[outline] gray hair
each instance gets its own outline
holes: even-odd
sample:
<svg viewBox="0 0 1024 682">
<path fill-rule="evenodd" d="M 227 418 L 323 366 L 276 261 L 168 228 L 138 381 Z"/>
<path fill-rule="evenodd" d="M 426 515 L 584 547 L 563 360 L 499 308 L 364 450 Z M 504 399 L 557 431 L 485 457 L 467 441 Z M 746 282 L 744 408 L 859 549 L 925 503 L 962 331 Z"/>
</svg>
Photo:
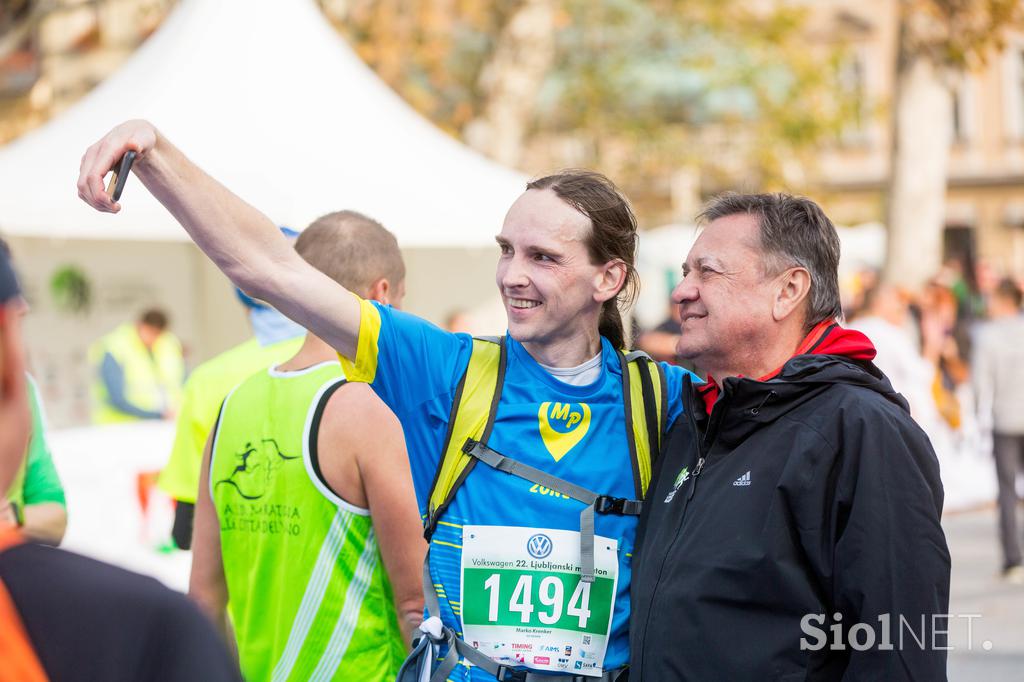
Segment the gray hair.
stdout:
<svg viewBox="0 0 1024 682">
<path fill-rule="evenodd" d="M 698 221 L 705 224 L 720 218 L 738 214 L 747 214 L 758 218 L 764 277 L 773 276 L 790 267 L 798 266 L 807 270 L 811 281 L 804 327 L 809 329 L 823 321 L 841 317 L 842 311 L 838 280 L 838 267 L 840 255 L 840 241 L 835 227 L 818 204 L 807 198 L 781 193 L 748 194 L 728 193 L 711 200 L 698 217 Z"/>
</svg>

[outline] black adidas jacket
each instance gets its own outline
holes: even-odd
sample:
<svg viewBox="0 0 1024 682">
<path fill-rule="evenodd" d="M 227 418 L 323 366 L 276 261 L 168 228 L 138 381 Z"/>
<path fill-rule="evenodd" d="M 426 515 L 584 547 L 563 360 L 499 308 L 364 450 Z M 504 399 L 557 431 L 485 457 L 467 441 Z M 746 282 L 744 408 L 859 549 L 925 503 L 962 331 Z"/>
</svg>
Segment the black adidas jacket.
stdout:
<svg viewBox="0 0 1024 682">
<path fill-rule="evenodd" d="M 932 632 L 932 615 L 948 611 L 950 559 L 940 520 L 943 497 L 937 460 L 926 435 L 910 418 L 906 402 L 872 364 L 830 355 L 800 355 L 790 360 L 775 379 L 761 382 L 743 378 L 727 378 L 710 417 L 690 384 L 683 386 L 687 415 L 677 420 L 660 458 L 643 511 L 632 575 L 631 682 L 785 680 L 946 680 L 946 655 L 931 645 L 946 646 L 943 619 Z M 871 626 L 876 642 L 867 651 L 857 651 L 848 644 L 849 628 L 861 622 Z M 838 613 L 845 651 L 833 651 L 832 615 Z M 884 614 L 889 614 L 891 651 L 880 651 Z M 822 650 L 801 650 L 801 638 L 812 647 L 825 640 Z M 859 627 L 856 644 L 865 645 L 869 636 Z M 925 620 L 925 651 L 920 647 L 922 615 Z"/>
</svg>

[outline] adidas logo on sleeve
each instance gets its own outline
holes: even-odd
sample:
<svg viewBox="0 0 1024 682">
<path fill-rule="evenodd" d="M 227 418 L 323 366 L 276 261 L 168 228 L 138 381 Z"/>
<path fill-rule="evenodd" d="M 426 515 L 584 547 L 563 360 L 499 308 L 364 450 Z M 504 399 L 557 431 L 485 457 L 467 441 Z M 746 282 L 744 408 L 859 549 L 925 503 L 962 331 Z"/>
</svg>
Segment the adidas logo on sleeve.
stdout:
<svg viewBox="0 0 1024 682">
<path fill-rule="evenodd" d="M 751 473 L 752 472 L 748 471 L 733 482 L 733 486 L 741 487 L 750 486 L 751 484 Z"/>
</svg>

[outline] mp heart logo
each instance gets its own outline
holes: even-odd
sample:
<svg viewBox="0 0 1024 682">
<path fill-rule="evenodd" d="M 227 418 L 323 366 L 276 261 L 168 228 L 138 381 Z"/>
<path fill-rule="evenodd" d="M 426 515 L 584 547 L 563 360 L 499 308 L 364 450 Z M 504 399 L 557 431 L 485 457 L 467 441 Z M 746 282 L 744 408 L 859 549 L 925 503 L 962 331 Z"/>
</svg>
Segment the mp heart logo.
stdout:
<svg viewBox="0 0 1024 682">
<path fill-rule="evenodd" d="M 545 446 L 556 462 L 566 455 L 572 448 L 579 444 L 589 430 L 591 413 L 589 405 L 582 403 L 543 402 L 540 406 L 538 416 L 540 433 Z"/>
</svg>

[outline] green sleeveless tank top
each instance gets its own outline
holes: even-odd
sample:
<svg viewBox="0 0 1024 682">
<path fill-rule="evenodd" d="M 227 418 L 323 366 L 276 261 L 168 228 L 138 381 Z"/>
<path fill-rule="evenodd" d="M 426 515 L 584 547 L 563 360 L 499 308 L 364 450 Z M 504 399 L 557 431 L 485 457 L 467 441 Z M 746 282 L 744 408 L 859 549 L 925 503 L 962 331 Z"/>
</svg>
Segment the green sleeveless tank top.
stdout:
<svg viewBox="0 0 1024 682">
<path fill-rule="evenodd" d="M 393 680 L 405 654 L 390 586 L 381 561 L 368 510 L 351 505 L 332 492 L 320 476 L 316 440 L 323 408 L 331 394 L 344 383 L 340 364 L 331 362 L 295 372 L 261 371 L 243 382 L 225 399 L 216 428 L 211 457 L 210 489 L 219 520 L 224 571 L 229 595 L 228 610 L 236 637 L 241 669 L 246 680 L 283 682 L 287 680 Z"/>
</svg>

